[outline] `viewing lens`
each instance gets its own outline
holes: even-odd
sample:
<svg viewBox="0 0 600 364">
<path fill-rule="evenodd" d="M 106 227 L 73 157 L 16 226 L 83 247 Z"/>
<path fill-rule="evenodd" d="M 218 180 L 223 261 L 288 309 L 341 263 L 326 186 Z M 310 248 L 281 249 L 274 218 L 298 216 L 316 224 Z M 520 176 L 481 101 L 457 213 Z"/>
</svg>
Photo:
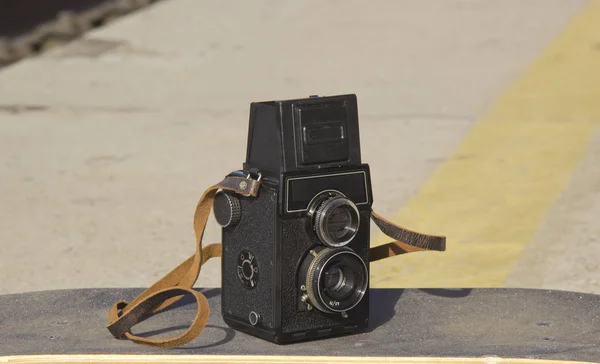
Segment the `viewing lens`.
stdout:
<svg viewBox="0 0 600 364">
<path fill-rule="evenodd" d="M 351 214 L 347 206 L 341 206 L 333 210 L 329 216 L 327 220 L 327 230 L 330 236 L 334 239 L 338 240 L 343 239 L 345 235 L 353 232 L 349 230 L 351 230 L 352 218 Z"/>
<path fill-rule="evenodd" d="M 317 235 L 324 244 L 333 247 L 340 247 L 346 245 L 354 238 L 357 233 L 359 225 L 359 215 L 358 210 L 352 201 L 342 196 L 335 196 L 327 199 L 321 203 L 316 211 L 314 221 L 314 228 Z"/>
</svg>

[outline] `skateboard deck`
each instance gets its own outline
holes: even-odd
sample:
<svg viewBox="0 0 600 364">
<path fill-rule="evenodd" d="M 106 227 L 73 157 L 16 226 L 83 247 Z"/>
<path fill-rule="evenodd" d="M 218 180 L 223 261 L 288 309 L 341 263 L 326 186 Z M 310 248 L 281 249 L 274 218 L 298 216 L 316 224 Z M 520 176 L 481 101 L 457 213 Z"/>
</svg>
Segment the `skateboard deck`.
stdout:
<svg viewBox="0 0 600 364">
<path fill-rule="evenodd" d="M 202 289 L 209 300 L 211 311 L 208 323 L 201 335 L 183 347 L 168 350 L 146 347 L 112 337 L 106 328 L 108 308 L 119 299 L 130 300 L 140 293 L 142 289 L 92 289 L 45 291 L 0 296 L 0 362 L 17 363 L 43 362 L 56 363 L 137 363 L 141 362 L 164 363 L 411 363 L 510 363 L 547 363 L 559 361 L 600 362 L 600 296 L 573 292 L 523 289 L 371 289 L 370 332 L 286 345 L 277 345 L 231 329 L 221 319 L 220 288 Z M 156 338 L 172 336 L 185 330 L 196 313 L 196 304 L 186 296 L 171 308 L 135 326 L 132 332 Z"/>
</svg>

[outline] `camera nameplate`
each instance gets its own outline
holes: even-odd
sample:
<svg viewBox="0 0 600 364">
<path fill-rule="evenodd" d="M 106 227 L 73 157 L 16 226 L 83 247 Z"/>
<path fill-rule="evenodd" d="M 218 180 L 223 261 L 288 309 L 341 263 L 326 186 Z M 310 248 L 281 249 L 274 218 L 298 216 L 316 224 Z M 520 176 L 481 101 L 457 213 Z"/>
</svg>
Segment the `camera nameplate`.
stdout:
<svg viewBox="0 0 600 364">
<path fill-rule="evenodd" d="M 323 178 L 329 178 L 328 183 L 329 189 L 333 189 L 350 198 L 355 205 L 368 205 L 370 204 L 367 175 L 366 171 L 353 171 L 351 172 L 331 173 L 318 175 L 294 177 L 287 177 L 285 183 L 286 188 L 285 211 L 287 213 L 307 212 L 312 198 L 326 189 L 321 190 L 318 188 L 309 189 L 311 196 L 310 198 L 304 198 L 302 202 L 306 201 L 304 208 L 294 208 L 295 206 L 290 208 L 290 203 L 293 199 L 292 193 L 295 189 L 291 186 L 291 182 L 298 181 L 308 182 L 308 180 L 315 180 Z M 356 193 L 348 193 L 350 189 L 335 185 L 335 180 L 331 179 L 337 177 L 351 176 L 354 175 L 361 176 L 362 188 L 360 190 L 360 196 Z M 341 185 L 348 183 L 349 181 L 340 180 L 337 182 Z M 357 191 L 357 186 L 353 185 L 352 190 Z M 357 196 L 361 197 L 359 199 L 351 198 Z M 305 184 L 305 188 L 309 184 Z"/>
</svg>

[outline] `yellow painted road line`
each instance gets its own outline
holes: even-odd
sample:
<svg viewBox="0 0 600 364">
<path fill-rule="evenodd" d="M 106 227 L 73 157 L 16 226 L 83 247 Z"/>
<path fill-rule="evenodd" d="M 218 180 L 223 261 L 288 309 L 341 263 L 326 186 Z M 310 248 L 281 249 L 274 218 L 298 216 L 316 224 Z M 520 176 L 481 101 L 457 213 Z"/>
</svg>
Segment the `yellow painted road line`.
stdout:
<svg viewBox="0 0 600 364">
<path fill-rule="evenodd" d="M 600 123 L 600 0 L 595 0 L 585 7 L 552 43 L 498 99 L 485 116 L 475 125 L 450 158 L 437 169 L 414 198 L 410 200 L 391 221 L 417 231 L 447 235 L 447 251 L 442 253 L 433 252 L 415 253 L 388 259 L 372 264 L 372 287 L 502 287 L 509 272 L 525 246 L 530 242 L 542 219 L 566 185 L 571 173 L 583 157 L 593 131 Z M 372 245 L 387 242 L 380 235 Z"/>
</svg>

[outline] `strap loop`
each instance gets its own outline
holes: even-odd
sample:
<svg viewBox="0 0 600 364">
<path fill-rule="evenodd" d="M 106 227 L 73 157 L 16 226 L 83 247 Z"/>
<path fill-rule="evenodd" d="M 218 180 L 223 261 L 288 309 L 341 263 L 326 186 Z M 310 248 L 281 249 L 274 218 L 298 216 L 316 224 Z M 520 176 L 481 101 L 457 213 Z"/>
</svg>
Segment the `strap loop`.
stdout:
<svg viewBox="0 0 600 364">
<path fill-rule="evenodd" d="M 173 348 L 187 343 L 200 334 L 200 333 L 207 323 L 210 311 L 209 305 L 206 298 L 203 294 L 192 289 L 175 287 L 158 291 L 148 296 L 134 307 L 130 307 L 127 315 L 122 316 L 108 328 L 115 337 L 120 338 L 124 337 L 136 343 L 154 347 L 169 348 Z M 135 335 L 130 332 L 131 327 L 147 318 L 146 313 L 151 311 L 151 307 L 178 296 L 182 296 L 186 294 L 192 294 L 197 302 L 198 306 L 198 311 L 192 323 L 188 329 L 179 335 L 171 338 L 163 339 L 155 339 L 147 338 Z M 123 329 L 128 330 L 122 336 L 118 336 Z"/>
</svg>

